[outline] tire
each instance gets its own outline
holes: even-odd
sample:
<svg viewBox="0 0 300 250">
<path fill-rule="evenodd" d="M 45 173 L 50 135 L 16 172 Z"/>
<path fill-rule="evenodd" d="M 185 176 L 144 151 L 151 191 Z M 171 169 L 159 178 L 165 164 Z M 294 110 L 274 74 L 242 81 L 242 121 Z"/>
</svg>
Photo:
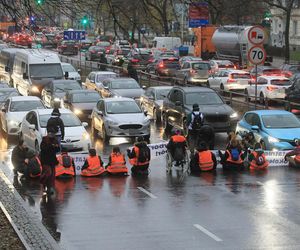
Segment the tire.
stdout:
<svg viewBox="0 0 300 250">
<path fill-rule="evenodd" d="M 40 152 L 40 148 L 37 140 L 35 143 L 35 152 Z"/>
<path fill-rule="evenodd" d="M 261 146 L 263 150 L 266 150 L 266 145 L 264 141 L 259 142 L 261 143 Z"/>
<path fill-rule="evenodd" d="M 110 138 L 107 134 L 105 128 L 104 124 L 102 128 L 101 136 L 104 142 L 107 143 L 109 142 Z"/>
<path fill-rule="evenodd" d="M 92 137 L 94 138 L 98 138 L 98 130 L 96 130 L 94 125 L 92 122 L 91 129 Z"/>
<path fill-rule="evenodd" d="M 264 99 L 263 93 L 260 93 L 259 99 L 259 103 L 262 105 L 266 104 L 265 103 L 265 97 Z"/>
<path fill-rule="evenodd" d="M 153 118 L 156 123 L 162 122 L 161 121 L 161 116 L 158 116 L 157 111 L 157 110 L 155 107 L 153 110 Z"/>
<path fill-rule="evenodd" d="M 170 131 L 171 129 L 172 128 L 170 124 L 168 123 L 166 114 L 163 114 L 162 119 L 163 127 L 165 131 Z"/>
</svg>

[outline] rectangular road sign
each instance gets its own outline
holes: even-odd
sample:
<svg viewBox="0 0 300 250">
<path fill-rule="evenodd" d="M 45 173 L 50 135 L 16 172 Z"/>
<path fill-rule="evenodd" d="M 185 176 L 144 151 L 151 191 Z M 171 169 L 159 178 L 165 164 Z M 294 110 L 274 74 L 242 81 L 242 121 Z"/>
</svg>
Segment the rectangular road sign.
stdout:
<svg viewBox="0 0 300 250">
<path fill-rule="evenodd" d="M 85 38 L 86 32 L 84 31 L 64 31 L 64 40 L 85 40 Z"/>
<path fill-rule="evenodd" d="M 191 3 L 189 6 L 189 28 L 195 28 L 207 25 L 209 22 L 209 13 L 208 4 L 205 2 L 200 2 L 196 3 Z"/>
</svg>

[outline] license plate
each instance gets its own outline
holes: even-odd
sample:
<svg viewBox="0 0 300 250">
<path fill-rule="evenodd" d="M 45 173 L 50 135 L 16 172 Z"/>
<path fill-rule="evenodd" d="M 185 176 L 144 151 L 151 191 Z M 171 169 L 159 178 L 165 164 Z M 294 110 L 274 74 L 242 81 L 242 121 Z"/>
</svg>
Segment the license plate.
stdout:
<svg viewBox="0 0 300 250">
<path fill-rule="evenodd" d="M 69 143 L 65 144 L 63 144 L 63 147 L 68 148 L 73 148 L 74 145 Z"/>
<path fill-rule="evenodd" d="M 129 129 L 129 133 L 130 135 L 134 135 L 136 133 L 134 129 Z"/>
</svg>

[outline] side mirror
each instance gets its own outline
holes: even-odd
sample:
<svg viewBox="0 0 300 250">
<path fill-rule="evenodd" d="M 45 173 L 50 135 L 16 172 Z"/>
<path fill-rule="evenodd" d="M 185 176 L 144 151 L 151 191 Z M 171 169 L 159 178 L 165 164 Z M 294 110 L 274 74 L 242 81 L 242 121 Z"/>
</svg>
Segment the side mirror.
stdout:
<svg viewBox="0 0 300 250">
<path fill-rule="evenodd" d="M 29 126 L 29 129 L 34 130 L 36 129 L 34 128 L 36 128 L 34 124 L 29 124 L 28 128 Z"/>
<path fill-rule="evenodd" d="M 82 122 L 82 126 L 84 127 L 88 127 L 88 123 L 86 122 Z"/>
<path fill-rule="evenodd" d="M 103 112 L 99 110 L 96 111 L 98 115 L 103 116 Z"/>
<path fill-rule="evenodd" d="M 25 73 L 23 73 L 23 79 L 28 79 L 28 75 Z"/>
<path fill-rule="evenodd" d="M 90 80 L 91 83 L 95 83 L 95 81 L 94 80 Z"/>
<path fill-rule="evenodd" d="M 175 106 L 180 107 L 182 106 L 182 103 L 180 101 L 176 101 L 175 104 Z"/>
<path fill-rule="evenodd" d="M 9 72 L 10 70 L 8 66 L 5 66 L 5 72 Z"/>
<path fill-rule="evenodd" d="M 106 90 L 109 90 L 109 87 L 108 86 L 104 86 L 105 91 Z"/>
<path fill-rule="evenodd" d="M 5 113 L 6 113 L 6 109 L 4 108 L 2 108 L 1 111 Z"/>
<path fill-rule="evenodd" d="M 256 125 L 255 125 L 251 127 L 251 130 L 255 131 L 259 131 L 259 127 Z"/>
<path fill-rule="evenodd" d="M 146 89 L 146 86 L 144 85 L 143 84 L 142 89 Z"/>
<path fill-rule="evenodd" d="M 231 105 L 231 101 L 230 100 L 226 100 L 225 102 L 227 105 Z"/>
<path fill-rule="evenodd" d="M 65 99 L 64 98 L 64 103 L 67 104 L 69 104 L 69 100 Z"/>
<path fill-rule="evenodd" d="M 81 69 L 79 69 L 76 71 L 80 74 L 81 73 Z"/>
<path fill-rule="evenodd" d="M 65 72 L 64 76 L 66 79 L 69 78 L 69 72 Z"/>
<path fill-rule="evenodd" d="M 144 111 L 145 116 L 149 115 L 148 114 L 148 112 L 146 111 Z"/>
</svg>

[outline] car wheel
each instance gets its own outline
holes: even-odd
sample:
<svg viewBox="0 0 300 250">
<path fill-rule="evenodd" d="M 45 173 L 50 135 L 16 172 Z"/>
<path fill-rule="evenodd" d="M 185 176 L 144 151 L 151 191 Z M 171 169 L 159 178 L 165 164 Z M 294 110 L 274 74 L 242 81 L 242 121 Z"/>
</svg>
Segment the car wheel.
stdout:
<svg viewBox="0 0 300 250">
<path fill-rule="evenodd" d="M 262 149 L 262 150 L 266 150 L 266 145 L 264 141 L 262 141 L 260 142 Z"/>
<path fill-rule="evenodd" d="M 247 90 L 246 89 L 244 95 L 245 93 L 245 102 L 250 102 L 250 100 L 249 95 Z"/>
<path fill-rule="evenodd" d="M 107 134 L 106 130 L 104 125 L 103 124 L 102 131 L 101 135 L 104 142 L 109 142 L 110 138 Z"/>
<path fill-rule="evenodd" d="M 93 138 L 97 138 L 98 136 L 98 131 L 95 127 L 93 122 L 92 121 L 91 130 L 92 136 Z"/>
<path fill-rule="evenodd" d="M 153 110 L 153 117 L 154 121 L 158 123 L 159 122 L 161 121 L 161 117 L 162 116 L 158 115 L 157 110 L 155 107 Z"/>
<path fill-rule="evenodd" d="M 165 114 L 164 113 L 162 117 L 163 127 L 165 131 L 170 131 L 171 130 L 171 126 L 168 122 L 167 119 L 167 115 Z"/>
<path fill-rule="evenodd" d="M 40 148 L 37 140 L 35 143 L 35 152 L 40 152 Z"/>
<path fill-rule="evenodd" d="M 265 101 L 265 99 L 263 93 L 260 93 L 259 99 L 259 103 L 262 105 L 264 105 Z"/>
</svg>

